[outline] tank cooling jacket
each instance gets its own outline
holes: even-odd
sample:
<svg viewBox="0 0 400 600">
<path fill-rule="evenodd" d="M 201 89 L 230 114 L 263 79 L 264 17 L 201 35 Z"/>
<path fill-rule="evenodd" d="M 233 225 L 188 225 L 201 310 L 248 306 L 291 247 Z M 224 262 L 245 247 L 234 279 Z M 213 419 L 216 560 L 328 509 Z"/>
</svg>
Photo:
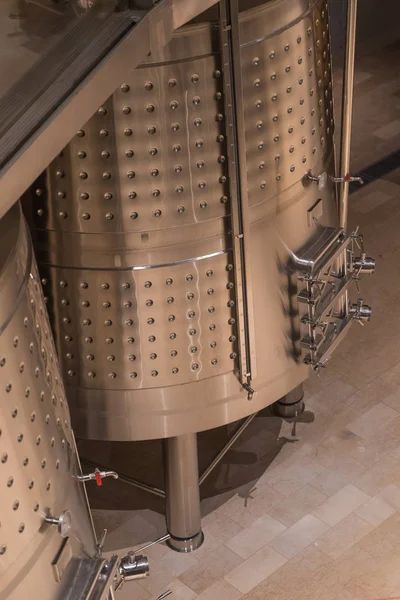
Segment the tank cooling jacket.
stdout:
<svg viewBox="0 0 400 600">
<path fill-rule="evenodd" d="M 250 403 L 237 378 L 237 333 L 239 308 L 236 304 L 231 232 L 230 186 L 227 171 L 226 128 L 218 28 L 213 22 L 189 26 L 177 32 L 158 63 L 149 62 L 127 73 L 126 79 L 36 182 L 26 208 L 31 217 L 41 275 L 77 434 L 84 437 L 128 440 L 163 437 L 218 426 L 245 416 L 277 400 L 304 380 L 308 372 L 300 356 L 296 279 L 285 270 L 291 251 L 296 251 L 314 237 L 318 226 L 337 226 L 335 196 L 331 183 L 323 191 L 304 182 L 307 171 L 333 173 L 333 113 L 328 6 L 326 0 L 276 0 L 241 13 L 241 59 L 243 74 L 246 150 L 249 198 L 249 262 L 253 292 L 256 376 L 253 383 L 256 393 Z M 310 208 L 319 203 L 318 219 L 310 219 Z"/>
<path fill-rule="evenodd" d="M 74 478 L 79 471 L 69 412 L 37 270 L 33 256 L 30 237 L 18 203 L 0 221 L 1 254 L 0 261 L 0 491 L 0 599 L 54 600 L 60 596 L 67 577 L 57 582 L 53 565 L 58 554 L 63 554 L 65 569 L 73 557 L 94 556 L 96 544 L 82 484 Z M 72 518 L 72 527 L 67 543 L 59 534 L 56 527 L 43 522 L 46 517 L 59 517 L 68 508 Z"/>
</svg>

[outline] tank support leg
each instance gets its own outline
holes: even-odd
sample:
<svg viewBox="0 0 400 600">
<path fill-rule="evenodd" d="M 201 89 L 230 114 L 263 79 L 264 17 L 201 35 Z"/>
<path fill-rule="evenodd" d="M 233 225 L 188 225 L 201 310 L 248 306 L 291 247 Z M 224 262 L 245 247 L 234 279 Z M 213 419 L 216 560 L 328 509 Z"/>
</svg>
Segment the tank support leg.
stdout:
<svg viewBox="0 0 400 600">
<path fill-rule="evenodd" d="M 304 395 L 303 386 L 302 384 L 295 388 L 290 392 L 280 399 L 274 404 L 274 410 L 277 415 L 283 418 L 295 418 L 303 412 L 305 407 L 303 399 Z"/>
<path fill-rule="evenodd" d="M 170 438 L 164 440 L 164 452 L 166 487 L 166 520 L 167 530 L 171 537 L 167 542 L 170 547 L 179 552 L 191 552 L 197 549 L 202 545 L 204 538 L 201 528 L 200 499 L 197 442 L 197 433 L 192 433 Z"/>
</svg>

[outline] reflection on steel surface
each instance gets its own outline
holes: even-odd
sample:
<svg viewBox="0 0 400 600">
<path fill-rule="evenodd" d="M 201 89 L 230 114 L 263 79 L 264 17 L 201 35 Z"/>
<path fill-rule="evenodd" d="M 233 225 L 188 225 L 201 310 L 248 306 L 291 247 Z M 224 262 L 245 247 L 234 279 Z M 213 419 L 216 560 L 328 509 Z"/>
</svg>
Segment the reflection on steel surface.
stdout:
<svg viewBox="0 0 400 600">
<path fill-rule="evenodd" d="M 20 205 L 16 204 L 0 222 L 2 249 L 0 261 L 0 286 L 2 297 L 0 308 L 0 507 L 1 520 L 0 537 L 0 599 L 63 600 L 88 600 L 90 590 L 96 590 L 98 599 L 112 600 L 115 576 L 120 583 L 148 575 L 144 557 L 133 564 L 129 557 L 105 559 L 97 545 L 81 474 L 69 412 L 35 261 L 32 256 L 31 242 Z"/>
<path fill-rule="evenodd" d="M 0 532 L 0 598 L 16 597 L 47 600 L 53 598 L 66 579 L 60 572 L 61 561 L 65 562 L 64 571 L 72 559 L 95 554 L 96 544 L 82 485 L 72 479 L 78 468 L 69 414 L 41 289 L 32 255 L 30 239 L 18 203 L 0 222 L 0 235 L 2 242 L 2 257 L 0 267 L 0 286 L 2 294 L 0 313 L 0 415 L 1 419 L 0 440 L 1 527 Z M 58 562 L 58 582 L 53 573 L 52 562 L 59 551 L 60 555 Z M 52 528 L 48 520 L 55 517 L 59 526 Z M 67 546 L 62 540 L 63 535 L 68 535 Z M 64 513 L 63 525 L 57 518 Z"/>
<path fill-rule="evenodd" d="M 325 0 L 264 3 L 240 14 L 240 30 L 245 170 L 247 174 L 246 253 L 250 273 L 244 285 L 253 288 L 249 303 L 237 292 L 239 283 L 235 245 L 237 206 L 233 198 L 227 130 L 230 120 L 225 110 L 223 73 L 217 23 L 201 23 L 181 29 L 169 44 L 128 75 L 36 182 L 26 208 L 32 223 L 44 288 L 78 435 L 100 439 L 129 440 L 176 436 L 224 424 L 248 416 L 288 393 L 306 379 L 309 364 L 319 369 L 358 312 L 350 311 L 349 290 L 362 269 L 354 269 L 349 248 L 353 242 L 338 226 L 333 157 L 333 108 L 328 5 Z M 243 314 L 246 309 L 254 322 L 252 398 L 242 387 L 243 347 L 237 341 L 243 333 Z M 331 296 L 322 294 L 319 308 L 310 303 L 317 285 L 336 292 Z M 314 173 L 326 173 L 323 186 L 315 178 Z M 325 272 L 330 259 L 335 268 Z M 324 277 L 323 284 L 312 281 Z"/>
<path fill-rule="evenodd" d="M 0 216 L 5 213 L 70 139 L 86 119 L 90 117 L 98 102 L 105 100 L 124 76 L 129 60 L 134 68 L 150 51 L 157 57 L 157 49 L 164 46 L 171 38 L 173 31 L 215 3 L 217 0 L 165 0 L 154 5 L 146 2 L 144 10 L 135 10 L 119 0 L 98 0 L 91 10 L 67 26 L 63 32 L 30 69 L 23 66 L 19 73 L 19 78 L 11 90 L 0 99 L 2 118 L 0 154 Z"/>
</svg>

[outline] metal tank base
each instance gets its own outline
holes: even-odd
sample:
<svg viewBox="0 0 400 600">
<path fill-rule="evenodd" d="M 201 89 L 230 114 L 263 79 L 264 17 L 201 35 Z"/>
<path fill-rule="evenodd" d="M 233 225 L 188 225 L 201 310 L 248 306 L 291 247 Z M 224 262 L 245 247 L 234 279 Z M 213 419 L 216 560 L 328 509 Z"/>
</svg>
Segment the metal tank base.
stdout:
<svg viewBox="0 0 400 600">
<path fill-rule="evenodd" d="M 202 531 L 191 538 L 185 539 L 182 540 L 171 535 L 167 541 L 167 545 L 173 550 L 182 553 L 190 553 L 200 548 L 204 541 L 204 535 Z"/>
<path fill-rule="evenodd" d="M 200 497 L 197 443 L 197 433 L 192 433 L 166 439 L 164 445 L 165 476 L 166 482 L 166 517 L 167 531 L 171 535 L 167 543 L 171 549 L 183 553 L 189 553 L 199 548 L 205 539 L 201 528 Z"/>
<path fill-rule="evenodd" d="M 273 406 L 274 411 L 277 416 L 287 419 L 295 418 L 304 412 L 305 406 L 303 399 L 304 395 L 303 385 L 299 385 L 290 392 L 276 402 Z"/>
</svg>

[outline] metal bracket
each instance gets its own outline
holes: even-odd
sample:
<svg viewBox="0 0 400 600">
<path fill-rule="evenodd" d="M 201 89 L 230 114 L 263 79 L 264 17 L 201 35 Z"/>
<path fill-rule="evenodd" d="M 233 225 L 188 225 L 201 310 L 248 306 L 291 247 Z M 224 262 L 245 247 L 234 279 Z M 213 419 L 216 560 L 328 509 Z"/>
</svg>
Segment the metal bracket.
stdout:
<svg viewBox="0 0 400 600">
<path fill-rule="evenodd" d="M 312 243 L 310 249 L 306 249 L 297 261 L 298 278 L 305 286 L 298 294 L 301 327 L 304 331 L 300 343 L 305 352 L 304 362 L 312 367 L 318 376 L 330 358 L 334 350 L 346 334 L 354 319 L 362 325 L 371 318 L 371 307 L 364 305 L 362 298 L 355 304 L 349 304 L 349 292 L 354 282 L 358 285 L 360 273 L 372 273 L 375 268 L 375 261 L 365 255 L 362 236 L 357 229 L 350 235 L 345 235 L 340 227 L 336 232 L 328 230 Z M 361 251 L 361 257 L 355 257 L 355 244 Z"/>
</svg>

